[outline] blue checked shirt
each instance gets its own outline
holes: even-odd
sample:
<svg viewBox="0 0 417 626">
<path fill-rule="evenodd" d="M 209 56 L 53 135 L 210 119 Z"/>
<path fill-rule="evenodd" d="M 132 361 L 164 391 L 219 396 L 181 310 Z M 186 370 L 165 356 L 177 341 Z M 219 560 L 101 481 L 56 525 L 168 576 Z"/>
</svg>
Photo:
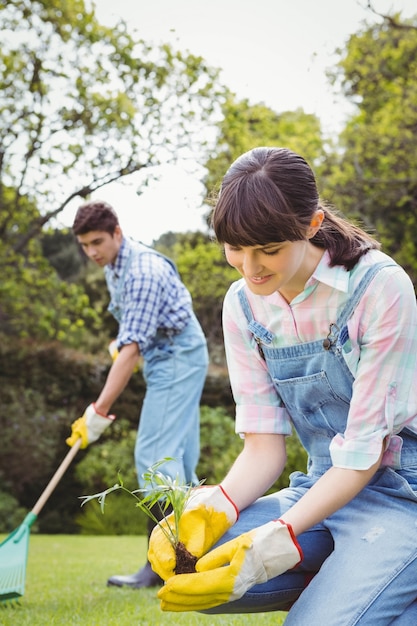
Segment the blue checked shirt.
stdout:
<svg viewBox="0 0 417 626">
<path fill-rule="evenodd" d="M 117 343 L 119 349 L 124 345 L 136 342 L 143 356 L 151 345 L 158 331 L 177 333 L 185 328 L 192 314 L 192 302 L 190 294 L 182 282 L 173 265 L 163 256 L 143 244 L 124 238 L 115 263 L 105 267 L 105 276 L 111 299 L 109 309 L 119 322 L 119 329 Z"/>
</svg>

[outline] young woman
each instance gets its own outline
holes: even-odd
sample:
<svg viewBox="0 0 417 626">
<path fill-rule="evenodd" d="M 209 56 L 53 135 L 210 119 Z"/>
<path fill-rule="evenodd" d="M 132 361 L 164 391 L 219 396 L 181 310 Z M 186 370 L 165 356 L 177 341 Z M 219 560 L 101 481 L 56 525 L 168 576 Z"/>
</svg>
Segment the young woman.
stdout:
<svg viewBox="0 0 417 626">
<path fill-rule="evenodd" d="M 181 537 L 198 558 L 197 573 L 172 577 L 172 555 L 161 533 L 154 530 L 150 552 L 151 564 L 167 582 L 159 592 L 163 610 L 210 610 L 214 612 L 263 611 L 290 608 L 285 626 L 415 625 L 417 621 L 417 375 L 417 309 L 413 285 L 403 269 L 379 249 L 379 244 L 362 230 L 344 220 L 320 202 L 313 171 L 302 157 L 284 148 L 257 148 L 239 157 L 225 175 L 213 217 L 213 228 L 229 262 L 243 277 L 229 288 L 224 303 L 223 327 L 230 379 L 236 404 L 236 429 L 244 438 L 244 448 L 221 485 L 197 490 L 181 522 Z M 307 473 L 293 472 L 289 487 L 267 497 L 261 497 L 281 474 L 286 462 L 285 439 L 294 429 L 308 453 Z"/>
</svg>

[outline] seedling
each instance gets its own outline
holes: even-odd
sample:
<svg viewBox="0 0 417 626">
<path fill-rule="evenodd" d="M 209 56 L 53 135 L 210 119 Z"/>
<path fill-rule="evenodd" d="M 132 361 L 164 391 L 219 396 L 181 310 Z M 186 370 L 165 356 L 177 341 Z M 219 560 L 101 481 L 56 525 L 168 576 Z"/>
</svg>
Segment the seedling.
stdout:
<svg viewBox="0 0 417 626">
<path fill-rule="evenodd" d="M 120 490 L 125 491 L 136 499 L 136 506 L 148 516 L 159 527 L 173 547 L 176 557 L 176 564 L 175 573 L 194 573 L 197 558 L 188 551 L 186 547 L 179 539 L 179 523 L 194 486 L 181 483 L 178 476 L 174 479 L 158 470 L 166 462 L 174 460 L 170 458 L 165 458 L 151 466 L 143 475 L 143 488 L 132 491 L 124 486 L 122 478 L 118 475 L 119 482 L 102 492 L 88 496 L 82 496 L 82 506 L 86 503 L 95 499 L 99 502 L 102 512 L 104 513 L 105 500 L 110 493 Z M 162 520 L 157 519 L 153 512 L 157 505 L 164 516 Z"/>
</svg>

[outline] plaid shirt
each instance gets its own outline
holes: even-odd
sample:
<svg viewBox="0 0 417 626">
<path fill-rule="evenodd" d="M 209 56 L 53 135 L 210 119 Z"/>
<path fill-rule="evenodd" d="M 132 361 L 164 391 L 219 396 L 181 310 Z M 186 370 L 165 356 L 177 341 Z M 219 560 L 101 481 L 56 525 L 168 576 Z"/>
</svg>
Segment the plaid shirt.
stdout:
<svg viewBox="0 0 417 626">
<path fill-rule="evenodd" d="M 113 301 L 118 300 L 121 312 L 117 342 L 118 348 L 136 341 L 139 347 L 142 356 L 150 346 L 158 331 L 178 333 L 184 329 L 188 322 L 192 313 L 192 301 L 189 293 L 174 268 L 168 260 L 143 244 L 138 244 L 124 237 L 115 264 L 105 266 L 106 281 Z"/>
<path fill-rule="evenodd" d="M 374 278 L 348 322 L 349 342 L 344 347 L 344 358 L 355 379 L 346 429 L 331 440 L 330 449 L 333 465 L 361 470 L 364 456 L 375 463 L 379 457 L 383 440 L 390 442 L 382 459 L 385 465 L 397 466 L 402 440 L 396 436 L 405 426 L 417 433 L 417 310 L 414 289 L 408 276 L 400 266 L 391 266 L 382 269 Z M 316 340 L 327 336 L 330 322 L 335 320 L 369 266 L 388 257 L 375 249 L 365 255 L 349 273 L 342 266 L 330 267 L 328 253 L 325 254 L 302 292 L 289 305 L 277 292 L 269 296 L 257 296 L 245 289 L 255 319 L 274 334 L 273 347 L 283 347 Z M 236 431 L 242 433 L 266 433 L 289 434 L 293 431 L 291 421 L 277 394 L 264 362 L 255 348 L 236 292 L 245 287 L 245 280 L 241 279 L 230 286 L 225 298 L 223 312 L 223 327 L 230 380 L 236 404 Z"/>
</svg>

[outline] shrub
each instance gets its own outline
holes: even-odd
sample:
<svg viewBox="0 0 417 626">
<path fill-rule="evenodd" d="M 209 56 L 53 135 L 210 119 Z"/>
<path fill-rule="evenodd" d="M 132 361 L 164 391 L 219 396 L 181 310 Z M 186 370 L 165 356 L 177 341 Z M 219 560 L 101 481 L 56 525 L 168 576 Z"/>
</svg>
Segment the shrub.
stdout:
<svg viewBox="0 0 417 626">
<path fill-rule="evenodd" d="M 112 428 L 112 439 L 92 446 L 88 453 L 78 464 L 75 471 L 78 481 L 83 484 L 83 493 L 79 496 L 88 495 L 105 490 L 117 482 L 119 472 L 123 479 L 124 485 L 131 490 L 137 489 L 138 483 L 134 465 L 134 450 L 136 431 L 129 428 L 129 423 L 125 420 L 117 420 Z M 197 470 L 199 478 L 210 484 L 217 484 L 226 474 L 242 447 L 242 440 L 235 434 L 233 419 L 221 408 L 214 409 L 203 405 L 201 409 L 201 455 Z M 106 511 L 104 516 L 95 501 L 87 507 L 82 507 L 75 521 L 83 534 L 115 535 L 120 534 L 142 534 L 146 532 L 146 517 L 127 501 L 121 491 L 116 497 L 106 500 Z"/>
<path fill-rule="evenodd" d="M 202 405 L 201 410 L 200 437 L 201 443 L 200 461 L 197 468 L 197 472 L 199 479 L 204 479 L 207 484 L 218 484 L 224 477 L 237 457 L 243 446 L 243 440 L 235 433 L 234 424 L 234 420 L 222 407 L 214 408 Z"/>
<path fill-rule="evenodd" d="M 4 533 L 7 534 L 11 532 L 24 521 L 27 511 L 22 507 L 20 507 L 18 501 L 11 494 L 5 493 L 0 491 L 0 533 Z"/>
<path fill-rule="evenodd" d="M 80 534 L 85 535 L 144 535 L 147 531 L 147 516 L 137 509 L 132 502 L 132 498 L 126 492 L 120 491 L 106 501 L 104 515 L 98 501 L 93 501 L 82 508 L 76 518 L 76 523 L 80 530 Z M 89 494 L 89 490 L 85 489 L 84 494 Z M 117 482 L 113 479 L 113 483 Z"/>
</svg>

